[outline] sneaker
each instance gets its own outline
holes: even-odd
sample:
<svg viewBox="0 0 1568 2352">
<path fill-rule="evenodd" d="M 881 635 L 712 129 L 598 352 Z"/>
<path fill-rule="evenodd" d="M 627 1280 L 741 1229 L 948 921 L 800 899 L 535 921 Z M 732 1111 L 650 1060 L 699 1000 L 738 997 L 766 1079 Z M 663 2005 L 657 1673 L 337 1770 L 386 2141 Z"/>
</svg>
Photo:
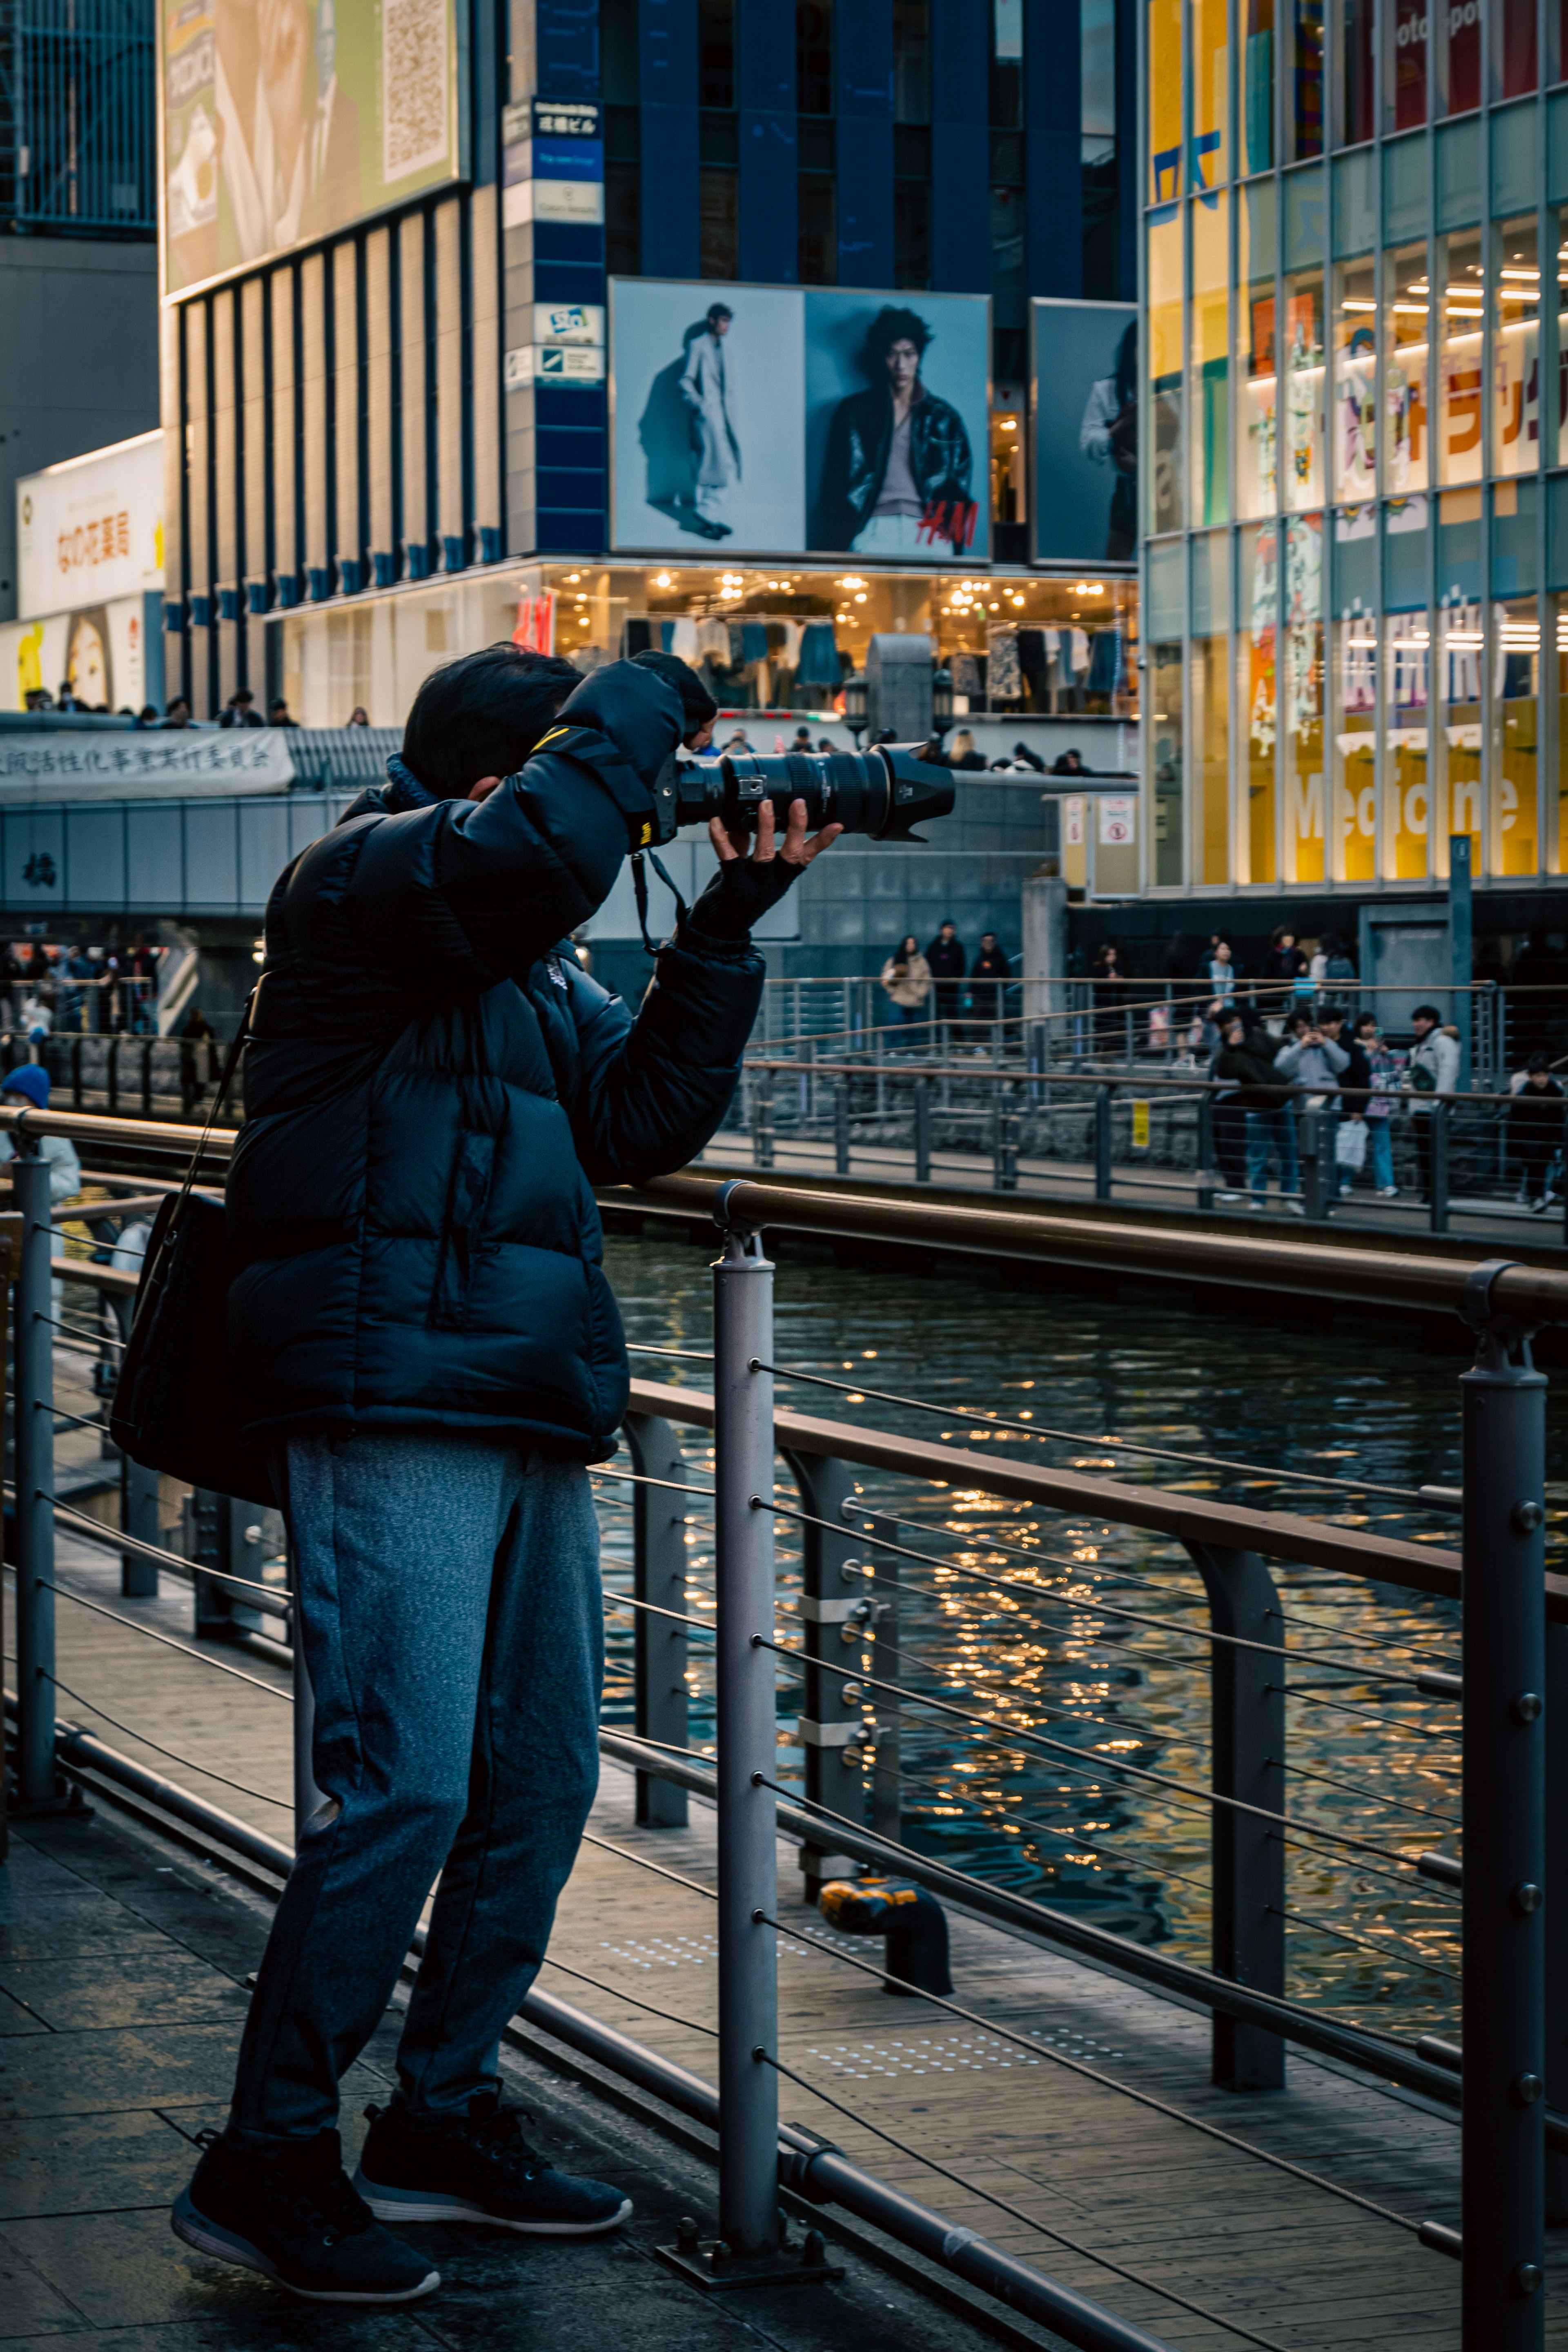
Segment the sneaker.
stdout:
<svg viewBox="0 0 1568 2352">
<path fill-rule="evenodd" d="M 1399 1188 L 1394 1184 L 1379 1188 L 1378 1197 L 1386 1200 L 1392 1200 L 1398 1197 Z"/>
<path fill-rule="evenodd" d="M 1265 1206 L 1265 1202 L 1260 1198 L 1254 1197 L 1248 1199 L 1245 1204 L 1247 1209 L 1251 1212 L 1261 1212 Z"/>
<path fill-rule="evenodd" d="M 629 2216 L 633 2204 L 617 2187 L 558 2172 L 523 2139 L 518 2113 L 502 2106 L 496 2093 L 473 2097 L 467 2114 L 413 2127 L 393 2112 L 369 2107 L 371 2126 L 353 2185 L 378 2220 L 483 2222 L 525 2233 L 581 2236 L 610 2230 Z"/>
<path fill-rule="evenodd" d="M 421 2299 L 440 2286 L 440 2274 L 426 2258 L 382 2227 L 342 2173 L 339 2134 L 330 2129 L 284 2153 L 257 2158 L 216 2135 L 208 2141 L 192 2180 L 174 2201 L 170 2222 L 175 2236 L 200 2252 L 273 2279 L 300 2297 L 327 2302 L 395 2304 Z"/>
<path fill-rule="evenodd" d="M 1527 1208 L 1533 1205 L 1531 1192 L 1528 1185 L 1521 1184 L 1514 1196 L 1514 1204 Z"/>
</svg>

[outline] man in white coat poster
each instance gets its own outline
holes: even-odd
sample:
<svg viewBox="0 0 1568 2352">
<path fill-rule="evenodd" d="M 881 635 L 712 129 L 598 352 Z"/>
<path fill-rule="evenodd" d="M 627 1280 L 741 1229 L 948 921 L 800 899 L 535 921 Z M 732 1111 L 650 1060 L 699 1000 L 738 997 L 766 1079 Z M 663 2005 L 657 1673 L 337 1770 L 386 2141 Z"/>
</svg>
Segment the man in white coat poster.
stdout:
<svg viewBox="0 0 1568 2352">
<path fill-rule="evenodd" d="M 734 315 L 727 306 L 716 301 L 707 311 L 705 331 L 691 337 L 679 388 L 691 415 L 694 444 L 698 457 L 695 502 L 698 529 L 713 540 L 731 535 L 732 526 L 721 519 L 731 488 L 741 479 L 741 450 L 731 406 L 731 386 L 724 343 Z"/>
</svg>

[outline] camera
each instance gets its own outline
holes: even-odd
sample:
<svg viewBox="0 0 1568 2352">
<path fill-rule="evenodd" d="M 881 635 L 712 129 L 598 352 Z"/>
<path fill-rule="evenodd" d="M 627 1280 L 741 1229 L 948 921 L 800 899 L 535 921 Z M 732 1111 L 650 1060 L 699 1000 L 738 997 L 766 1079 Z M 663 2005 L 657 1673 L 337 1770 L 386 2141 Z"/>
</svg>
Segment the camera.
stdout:
<svg viewBox="0 0 1568 2352">
<path fill-rule="evenodd" d="M 731 833 L 754 830 L 762 804 L 771 801 L 781 835 L 793 800 L 804 800 L 812 832 L 832 823 L 878 840 L 900 841 L 924 838 L 913 830 L 919 823 L 952 813 L 955 789 L 947 772 L 928 762 L 918 746 L 879 745 L 864 752 L 726 754 L 714 763 L 668 759 L 654 782 L 653 846 L 671 841 L 679 828 L 720 818 Z"/>
</svg>

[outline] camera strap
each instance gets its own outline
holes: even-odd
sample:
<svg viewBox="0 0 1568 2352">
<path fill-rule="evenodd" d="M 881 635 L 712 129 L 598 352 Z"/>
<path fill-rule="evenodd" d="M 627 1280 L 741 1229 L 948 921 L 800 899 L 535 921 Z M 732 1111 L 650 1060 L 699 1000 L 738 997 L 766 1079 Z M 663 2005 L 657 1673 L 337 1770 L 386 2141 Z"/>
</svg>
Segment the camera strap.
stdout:
<svg viewBox="0 0 1568 2352">
<path fill-rule="evenodd" d="M 645 859 L 650 862 L 673 896 L 676 904 L 678 927 L 684 925 L 688 912 L 687 903 L 655 851 L 639 849 L 633 852 L 631 857 L 634 895 L 642 940 L 646 952 L 652 956 L 658 952 L 656 944 L 650 937 L 647 927 L 648 900 Z"/>
</svg>

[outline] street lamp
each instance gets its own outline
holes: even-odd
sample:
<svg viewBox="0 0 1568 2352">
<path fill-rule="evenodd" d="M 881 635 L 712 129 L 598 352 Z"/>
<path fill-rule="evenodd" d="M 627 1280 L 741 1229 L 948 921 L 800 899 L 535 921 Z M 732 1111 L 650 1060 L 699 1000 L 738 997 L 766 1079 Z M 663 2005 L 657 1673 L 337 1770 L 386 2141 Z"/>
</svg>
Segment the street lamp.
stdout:
<svg viewBox="0 0 1568 2352">
<path fill-rule="evenodd" d="M 844 720 L 854 736 L 858 751 L 867 725 L 867 681 L 863 671 L 853 671 L 844 681 Z"/>
</svg>

